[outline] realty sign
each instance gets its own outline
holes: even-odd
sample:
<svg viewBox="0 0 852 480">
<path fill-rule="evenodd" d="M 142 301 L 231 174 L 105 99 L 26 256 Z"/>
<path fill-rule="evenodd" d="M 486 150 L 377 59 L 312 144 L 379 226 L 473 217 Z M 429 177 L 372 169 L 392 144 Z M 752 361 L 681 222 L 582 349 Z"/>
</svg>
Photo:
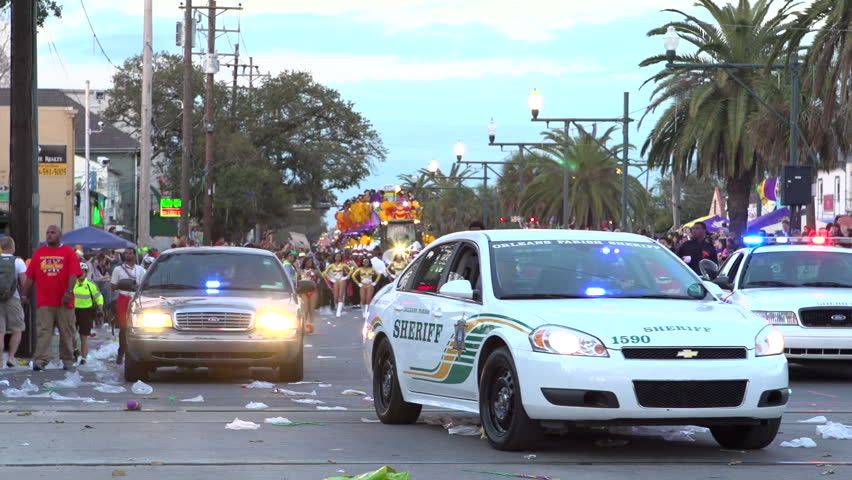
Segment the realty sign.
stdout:
<svg viewBox="0 0 852 480">
<path fill-rule="evenodd" d="M 160 201 L 160 217 L 182 217 L 182 199 L 174 199 L 162 198 Z"/>
<path fill-rule="evenodd" d="M 38 156 L 38 168 L 40 176 L 48 176 L 59 177 L 67 175 L 67 147 L 64 145 L 40 145 Z"/>
</svg>

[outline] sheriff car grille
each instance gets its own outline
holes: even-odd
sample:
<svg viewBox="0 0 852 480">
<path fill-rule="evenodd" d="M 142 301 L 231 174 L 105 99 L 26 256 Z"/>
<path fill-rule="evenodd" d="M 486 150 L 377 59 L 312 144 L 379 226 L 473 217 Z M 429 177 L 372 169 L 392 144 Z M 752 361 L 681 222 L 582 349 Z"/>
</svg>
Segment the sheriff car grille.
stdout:
<svg viewBox="0 0 852 480">
<path fill-rule="evenodd" d="M 633 381 L 638 403 L 643 407 L 656 408 L 707 408 L 736 407 L 742 404 L 748 380 L 732 380 L 728 381 Z"/>
<path fill-rule="evenodd" d="M 248 330 L 251 326 L 252 314 L 248 312 L 222 311 L 185 311 L 176 313 L 175 317 L 177 329 L 182 330 L 234 331 Z"/>
<path fill-rule="evenodd" d="M 654 360 L 709 360 L 732 359 L 743 359 L 747 358 L 747 352 L 745 348 L 709 348 L 705 347 L 697 348 L 639 348 L 629 347 L 621 349 L 625 359 Z"/>
<path fill-rule="evenodd" d="M 803 327 L 825 327 L 829 328 L 844 327 L 848 328 L 852 326 L 852 309 L 848 308 L 816 308 L 812 309 L 801 309 L 799 313 Z"/>
<path fill-rule="evenodd" d="M 786 348 L 784 353 L 792 355 L 830 355 L 834 356 L 841 355 L 852 356 L 852 349 L 823 348 Z"/>
</svg>

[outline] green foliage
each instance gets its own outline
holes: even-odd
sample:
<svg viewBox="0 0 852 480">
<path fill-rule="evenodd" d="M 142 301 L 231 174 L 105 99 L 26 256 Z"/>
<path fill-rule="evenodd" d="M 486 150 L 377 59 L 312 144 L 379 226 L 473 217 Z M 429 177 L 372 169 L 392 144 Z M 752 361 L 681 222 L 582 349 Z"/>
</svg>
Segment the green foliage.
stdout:
<svg viewBox="0 0 852 480">
<path fill-rule="evenodd" d="M 404 190 L 413 193 L 424 209 L 423 220 L 426 231 L 438 236 L 466 229 L 472 220 L 482 220 L 482 194 L 488 195 L 487 199 L 491 205 L 495 205 L 493 188 L 484 194 L 482 189 L 474 189 L 464 184 L 465 179 L 473 177 L 475 172 L 467 166 L 455 162 L 447 173 L 440 171 L 434 173 L 422 168 L 414 175 L 400 175 L 401 186 Z M 491 207 L 492 214 L 495 207 Z"/>
<path fill-rule="evenodd" d="M 62 7 L 56 0 L 38 0 L 37 25 L 42 28 L 48 17 L 53 16 L 61 19 Z M 0 11 L 6 10 L 6 9 L 11 7 L 12 0 L 0 0 Z"/>
<path fill-rule="evenodd" d="M 686 175 L 681 188 L 681 219 L 683 223 L 708 215 L 709 210 L 716 187 L 722 187 L 721 183 L 717 179 L 700 178 L 695 175 Z M 656 232 L 669 231 L 673 223 L 672 200 L 672 189 L 671 174 L 659 178 L 652 189 L 652 206 L 650 214 L 652 223 Z"/>
</svg>

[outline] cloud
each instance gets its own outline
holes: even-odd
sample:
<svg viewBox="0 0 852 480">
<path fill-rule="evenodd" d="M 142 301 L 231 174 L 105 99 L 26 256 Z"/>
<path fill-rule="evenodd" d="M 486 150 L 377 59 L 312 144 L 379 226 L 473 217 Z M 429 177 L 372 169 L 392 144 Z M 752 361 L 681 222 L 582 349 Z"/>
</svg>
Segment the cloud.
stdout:
<svg viewBox="0 0 852 480">
<path fill-rule="evenodd" d="M 543 0 L 533 3 L 510 0 L 331 0 L 312 1 L 251 0 L 244 3 L 240 16 L 280 14 L 308 14 L 326 16 L 343 16 L 358 22 L 380 24 L 389 34 L 420 30 L 437 25 L 461 27 L 479 24 L 495 29 L 511 39 L 535 42 L 553 39 L 558 31 L 568 29 L 579 24 L 600 25 L 627 18 L 633 18 L 665 8 L 691 9 L 694 0 Z M 127 15 L 143 16 L 143 2 L 139 0 L 120 2 L 113 0 L 88 0 L 89 11 L 112 9 Z M 154 15 L 178 19 L 182 17 L 182 10 L 171 0 L 155 0 L 153 8 Z M 220 2 L 223 7 L 237 3 Z"/>
<path fill-rule="evenodd" d="M 369 80 L 415 81 L 428 81 L 452 79 L 476 79 L 491 75 L 518 76 L 533 74 L 554 76 L 573 73 L 577 74 L 598 72 L 604 70 L 600 66 L 584 60 L 566 63 L 536 58 L 521 58 L 499 57 L 461 60 L 411 61 L 397 55 L 354 55 L 322 54 L 303 52 L 280 52 L 255 55 L 259 64 L 273 72 L 288 70 L 310 71 L 316 80 L 323 83 L 344 82 L 355 82 Z"/>
<path fill-rule="evenodd" d="M 85 80 L 90 80 L 92 89 L 106 89 L 112 87 L 112 78 L 116 71 L 112 66 L 104 62 L 98 63 L 61 63 L 54 54 L 39 55 L 38 62 L 38 83 L 40 88 L 84 89 Z"/>
</svg>

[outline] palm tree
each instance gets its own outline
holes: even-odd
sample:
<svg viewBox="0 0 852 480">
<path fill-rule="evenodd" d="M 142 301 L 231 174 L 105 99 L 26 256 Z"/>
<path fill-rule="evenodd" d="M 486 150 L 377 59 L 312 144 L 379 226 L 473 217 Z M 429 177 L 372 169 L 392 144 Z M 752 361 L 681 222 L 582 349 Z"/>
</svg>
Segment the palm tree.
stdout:
<svg viewBox="0 0 852 480">
<path fill-rule="evenodd" d="M 663 69 L 648 80 L 658 83 L 652 95 L 651 111 L 674 99 L 656 123 L 642 150 L 647 155 L 649 166 L 681 173 L 694 170 L 701 176 L 716 176 L 723 179 L 728 196 L 728 206 L 732 232 L 741 233 L 745 231 L 750 193 L 757 177 L 777 167 L 779 159 L 760 154 L 756 149 L 749 123 L 761 107 L 756 97 L 737 81 L 754 86 L 771 75 L 769 71 L 746 69 L 713 69 L 699 74 L 685 70 Z M 710 63 L 719 62 L 749 64 L 768 64 L 779 38 L 787 27 L 790 5 L 788 1 L 774 16 L 769 13 L 774 0 L 741 0 L 735 5 L 718 6 L 711 0 L 696 1 L 712 17 L 715 25 L 678 10 L 665 10 L 681 15 L 685 20 L 671 23 L 681 38 L 696 47 L 698 54 L 677 55 L 676 61 L 694 63 Z M 644 59 L 639 66 L 648 66 L 667 62 L 665 54 Z M 650 30 L 649 36 L 664 34 L 666 26 Z"/>
<path fill-rule="evenodd" d="M 516 152 L 508 156 L 502 170 L 501 175 L 497 182 L 497 192 L 502 209 L 502 213 L 510 215 L 525 216 L 531 212 L 525 212 L 521 207 L 522 194 L 527 185 L 541 172 L 539 166 L 548 159 L 544 153 L 536 151 L 522 153 Z"/>
<path fill-rule="evenodd" d="M 465 179 L 472 177 L 474 172 L 466 165 L 454 163 L 447 174 L 441 171 L 431 172 L 426 169 L 419 169 L 416 175 L 407 174 L 399 176 L 402 188 L 414 194 L 424 209 L 423 221 L 434 234 L 441 235 L 465 229 L 472 220 L 481 218 L 482 212 L 478 193 L 464 184 Z"/>
<path fill-rule="evenodd" d="M 616 157 L 623 150 L 621 145 L 612 149 L 612 154 L 601 146 L 607 144 L 618 127 L 614 126 L 598 135 L 596 127 L 589 131 L 581 130 L 578 135 L 567 139 L 567 151 L 571 169 L 570 214 L 577 227 L 599 228 L 603 223 L 620 221 L 623 213 L 621 206 L 622 174 L 620 162 Z M 561 217 L 563 197 L 563 147 L 541 147 L 542 156 L 536 156 L 529 161 L 529 167 L 535 176 L 522 192 L 520 204 L 524 210 L 544 219 Z M 641 218 L 648 205 L 648 195 L 641 183 L 634 177 L 628 176 L 628 205 L 631 211 L 627 213 L 635 218 Z M 566 143 L 564 132 L 560 130 L 543 132 L 546 141 L 562 145 Z"/>
</svg>

